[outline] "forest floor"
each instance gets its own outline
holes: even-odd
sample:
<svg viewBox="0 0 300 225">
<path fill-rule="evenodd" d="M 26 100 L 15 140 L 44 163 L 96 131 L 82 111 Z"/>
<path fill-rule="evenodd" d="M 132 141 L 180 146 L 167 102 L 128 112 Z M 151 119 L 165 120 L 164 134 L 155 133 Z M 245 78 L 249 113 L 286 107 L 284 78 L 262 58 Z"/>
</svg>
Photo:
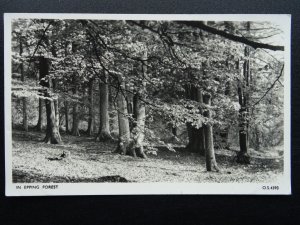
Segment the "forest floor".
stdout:
<svg viewBox="0 0 300 225">
<path fill-rule="evenodd" d="M 13 182 L 20 183 L 47 183 L 56 182 L 60 183 L 95 182 L 197 182 L 201 183 L 210 182 L 225 183 L 232 182 L 266 182 L 274 180 L 283 174 L 283 158 L 282 149 L 275 149 L 257 152 L 252 150 L 250 153 L 252 160 L 250 165 L 240 165 L 235 162 L 236 151 L 220 149 L 216 151 L 216 159 L 222 172 L 207 172 L 205 166 L 205 158 L 201 157 L 194 153 L 189 153 L 182 148 L 174 152 L 166 150 L 159 150 L 156 155 L 148 155 L 147 159 L 137 158 L 111 153 L 116 147 L 116 143 L 109 143 L 95 142 L 94 138 L 85 136 L 77 137 L 62 134 L 63 144 L 55 145 L 43 143 L 44 134 L 32 131 L 26 132 L 18 130 L 13 130 L 12 152 Z M 56 160 L 61 155 L 63 151 L 70 152 L 70 156 L 61 160 Z"/>
</svg>

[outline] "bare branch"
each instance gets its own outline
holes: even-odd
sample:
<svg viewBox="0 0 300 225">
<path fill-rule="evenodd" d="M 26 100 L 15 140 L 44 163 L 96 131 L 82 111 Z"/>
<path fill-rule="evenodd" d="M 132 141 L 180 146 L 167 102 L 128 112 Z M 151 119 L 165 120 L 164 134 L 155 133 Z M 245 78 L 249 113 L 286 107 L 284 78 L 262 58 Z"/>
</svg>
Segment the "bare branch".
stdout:
<svg viewBox="0 0 300 225">
<path fill-rule="evenodd" d="M 279 75 L 268 89 L 260 99 L 254 104 L 253 105 L 252 107 L 256 106 L 268 93 L 275 85 L 278 80 L 279 82 L 279 80 L 283 73 L 284 66 L 283 64 L 281 71 Z"/>
<path fill-rule="evenodd" d="M 284 46 L 278 46 L 252 41 L 246 38 L 234 35 L 226 32 L 206 25 L 198 21 L 176 21 L 176 23 L 181 24 L 192 27 L 197 28 L 198 28 L 207 32 L 218 35 L 233 41 L 245 44 L 254 48 L 255 49 L 260 48 L 267 49 L 275 51 L 284 51 Z"/>
</svg>

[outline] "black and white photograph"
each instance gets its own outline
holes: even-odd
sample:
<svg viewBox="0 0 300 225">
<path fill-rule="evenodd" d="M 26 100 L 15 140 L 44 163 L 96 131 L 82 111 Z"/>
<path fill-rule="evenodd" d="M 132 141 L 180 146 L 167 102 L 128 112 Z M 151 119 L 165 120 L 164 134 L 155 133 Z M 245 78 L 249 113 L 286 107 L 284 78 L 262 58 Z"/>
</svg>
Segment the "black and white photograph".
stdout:
<svg viewBox="0 0 300 225">
<path fill-rule="evenodd" d="M 291 194 L 290 177 L 290 15 L 173 15 L 93 14 L 27 14 L 7 13 L 4 18 L 5 32 L 5 139 L 6 196 L 37 195 L 92 195 L 117 194 Z"/>
</svg>

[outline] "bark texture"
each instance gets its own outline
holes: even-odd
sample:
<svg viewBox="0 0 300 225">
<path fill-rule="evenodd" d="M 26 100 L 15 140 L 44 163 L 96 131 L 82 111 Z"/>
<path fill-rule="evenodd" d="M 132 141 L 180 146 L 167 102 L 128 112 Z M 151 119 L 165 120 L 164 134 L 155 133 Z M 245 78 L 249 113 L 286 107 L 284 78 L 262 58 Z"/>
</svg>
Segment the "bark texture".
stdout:
<svg viewBox="0 0 300 225">
<path fill-rule="evenodd" d="M 128 113 L 127 104 L 125 97 L 125 91 L 124 93 L 125 87 L 125 83 L 121 76 L 119 76 L 119 80 L 120 88 L 117 98 L 118 117 L 119 129 L 119 141 L 118 146 L 116 150 L 116 152 L 123 154 L 128 154 L 134 156 L 136 156 L 132 150 L 133 144 L 131 140 L 130 130 L 128 116 L 127 118 Z"/>
<path fill-rule="evenodd" d="M 214 147 L 213 132 L 213 128 L 211 124 L 209 123 L 208 123 L 204 125 L 205 146 L 205 150 L 206 166 L 207 171 L 213 171 L 211 170 L 219 171 L 219 168 L 216 161 L 215 156 Z M 206 104 L 208 106 L 212 105 L 211 104 L 211 98 L 210 94 L 205 94 L 203 100 L 204 98 L 204 104 Z M 209 109 L 206 109 L 204 113 L 204 116 L 208 118 L 211 118 L 211 114 Z"/>
<path fill-rule="evenodd" d="M 144 94 L 145 96 L 146 88 L 146 83 L 142 80 L 141 86 L 138 91 L 134 96 L 133 99 L 133 111 L 134 123 L 132 133 L 134 145 L 133 149 L 134 155 L 135 155 L 142 158 L 147 158 L 145 153 L 144 152 L 145 127 L 146 111 L 145 104 L 141 99 Z M 141 71 L 142 77 L 146 78 L 147 76 L 147 66 L 145 62 L 141 64 Z M 147 53 L 145 50 L 143 58 L 145 61 L 147 58 Z"/>
<path fill-rule="evenodd" d="M 146 113 L 145 104 L 141 101 L 138 92 L 137 94 L 135 94 L 133 105 L 134 103 L 134 119 L 135 119 L 132 132 L 134 144 L 134 148 L 133 151 L 135 151 L 135 155 L 142 158 L 147 158 L 145 153 L 144 152 L 144 148 L 145 128 L 145 121 Z"/>
<path fill-rule="evenodd" d="M 99 116 L 100 114 L 100 120 L 99 131 L 96 139 L 100 140 L 101 141 L 107 141 L 112 139 L 112 137 L 110 133 L 109 112 L 109 95 L 108 82 L 108 78 L 106 73 L 103 73 L 103 78 L 102 82 L 100 79 L 99 84 L 100 104 L 100 111 Z M 119 106 L 119 101 L 121 101 L 121 99 L 119 100 L 118 98 L 118 104 Z"/>
</svg>

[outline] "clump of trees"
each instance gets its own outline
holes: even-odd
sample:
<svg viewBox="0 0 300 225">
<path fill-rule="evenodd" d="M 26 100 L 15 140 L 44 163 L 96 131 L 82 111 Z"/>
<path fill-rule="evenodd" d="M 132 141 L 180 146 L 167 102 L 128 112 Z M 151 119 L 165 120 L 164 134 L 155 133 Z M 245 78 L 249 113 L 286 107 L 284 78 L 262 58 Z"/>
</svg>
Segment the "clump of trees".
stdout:
<svg viewBox="0 0 300 225">
<path fill-rule="evenodd" d="M 185 150 L 196 152 L 206 157 L 206 166 L 208 171 L 220 171 L 215 158 L 214 147 L 219 146 L 229 148 L 228 132 L 234 132 L 238 136 L 240 151 L 237 156 L 237 163 L 250 164 L 249 145 L 256 149 L 281 144 L 283 136 L 283 63 L 282 54 L 273 52 L 284 50 L 283 46 L 272 45 L 262 42 L 282 33 L 277 27 L 267 22 L 255 22 L 147 21 L 72 20 L 71 20 L 19 19 L 13 22 L 12 44 L 13 88 L 12 93 L 13 97 L 22 101 L 22 125 L 24 130 L 28 131 L 28 99 L 35 97 L 38 101 L 37 113 L 38 119 L 37 124 L 31 124 L 38 130 L 42 132 L 43 106 L 46 110 L 45 142 L 55 144 L 62 142 L 61 131 L 77 136 L 82 135 L 81 124 L 87 122 L 87 128 L 84 132 L 88 135 L 94 135 L 97 141 L 109 141 L 116 138 L 111 132 L 111 118 L 113 111 L 118 117 L 118 145 L 115 152 L 146 158 L 145 148 L 150 147 L 148 140 L 159 137 L 151 127 L 153 118 L 171 126 L 171 132 L 177 137 L 177 127 L 186 126 L 188 143 Z"/>
</svg>

